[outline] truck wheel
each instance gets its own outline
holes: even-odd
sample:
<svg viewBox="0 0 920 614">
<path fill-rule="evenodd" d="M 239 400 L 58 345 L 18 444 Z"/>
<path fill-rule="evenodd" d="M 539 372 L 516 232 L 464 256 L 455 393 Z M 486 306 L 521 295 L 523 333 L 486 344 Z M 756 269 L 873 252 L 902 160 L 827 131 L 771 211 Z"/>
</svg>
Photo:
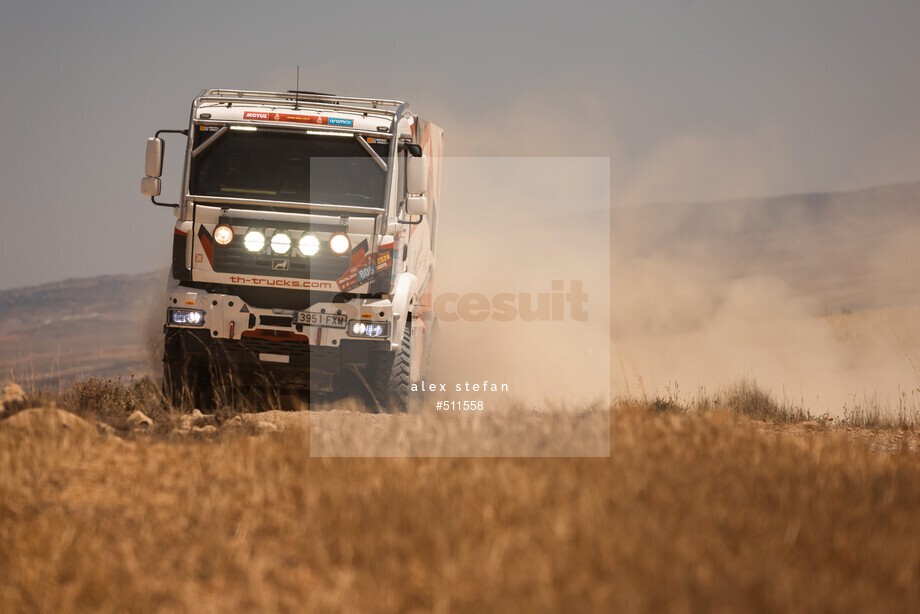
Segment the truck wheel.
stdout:
<svg viewBox="0 0 920 614">
<path fill-rule="evenodd" d="M 168 406 L 180 409 L 184 409 L 193 403 L 187 370 L 181 360 L 173 360 L 167 355 L 164 359 L 163 382 L 162 390 L 164 399 Z"/>
<path fill-rule="evenodd" d="M 410 378 L 413 346 L 411 333 L 412 321 L 410 317 L 406 324 L 401 346 L 394 359 L 389 385 L 391 406 L 394 412 L 407 413 L 409 408 L 409 396 L 411 384 Z"/>
<path fill-rule="evenodd" d="M 171 407 L 183 410 L 198 408 L 202 411 L 209 411 L 213 402 L 210 377 L 206 363 L 201 364 L 187 360 L 174 348 L 170 348 L 168 342 L 164 357 L 164 366 L 162 391 L 165 402 Z"/>
<path fill-rule="evenodd" d="M 371 366 L 371 387 L 374 398 L 368 399 L 367 406 L 368 410 L 375 413 L 381 409 L 395 413 L 408 413 L 409 402 L 411 357 L 412 359 L 411 317 L 406 325 L 400 349 L 396 352 L 378 352 Z"/>
</svg>

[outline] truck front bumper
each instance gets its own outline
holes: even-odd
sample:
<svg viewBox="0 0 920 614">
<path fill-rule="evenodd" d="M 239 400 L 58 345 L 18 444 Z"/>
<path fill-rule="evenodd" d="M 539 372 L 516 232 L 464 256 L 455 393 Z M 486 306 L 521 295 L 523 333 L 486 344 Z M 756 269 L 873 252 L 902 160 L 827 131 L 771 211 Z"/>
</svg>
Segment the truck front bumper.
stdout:
<svg viewBox="0 0 920 614">
<path fill-rule="evenodd" d="M 393 328 L 393 305 L 388 299 L 355 299 L 344 303 L 318 302 L 309 307 L 309 313 L 344 315 L 344 327 L 297 324 L 297 311 L 259 308 L 247 304 L 237 296 L 179 287 L 170 292 L 167 298 L 167 321 L 165 327 L 167 354 L 192 362 L 207 363 L 222 372 L 237 374 L 242 381 L 249 381 L 255 376 L 283 385 L 306 386 L 316 390 L 332 389 L 332 378 L 354 367 L 366 366 L 374 352 L 390 351 Z M 369 328 L 375 336 L 355 334 L 362 329 L 366 332 Z"/>
<path fill-rule="evenodd" d="M 167 328 L 206 330 L 209 338 L 234 340 L 249 337 L 266 337 L 276 340 L 282 337 L 299 340 L 318 347 L 337 347 L 347 340 L 392 342 L 394 327 L 393 305 L 389 299 L 355 299 L 341 303 L 317 302 L 302 312 L 286 309 L 259 308 L 248 304 L 235 295 L 210 293 L 202 290 L 179 287 L 169 292 L 167 300 Z M 314 325 L 298 322 L 298 313 L 309 313 L 331 321 L 324 325 Z M 328 316 L 342 316 L 333 324 Z"/>
</svg>

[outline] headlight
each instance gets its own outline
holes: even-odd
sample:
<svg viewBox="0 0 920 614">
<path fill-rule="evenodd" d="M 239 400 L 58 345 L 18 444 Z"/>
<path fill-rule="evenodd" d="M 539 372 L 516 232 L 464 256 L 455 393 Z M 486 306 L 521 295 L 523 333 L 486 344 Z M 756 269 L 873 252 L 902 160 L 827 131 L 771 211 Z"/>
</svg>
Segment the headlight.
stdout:
<svg viewBox="0 0 920 614">
<path fill-rule="evenodd" d="M 168 318 L 170 324 L 182 326 L 201 326 L 204 322 L 204 311 L 185 309 L 171 309 L 170 308 Z"/>
<path fill-rule="evenodd" d="M 348 326 L 347 331 L 348 335 L 354 337 L 364 337 L 375 338 L 386 337 L 389 332 L 389 322 L 378 322 L 356 321 L 351 321 Z"/>
<path fill-rule="evenodd" d="M 251 230 L 244 236 L 244 245 L 247 250 L 251 252 L 258 252 L 262 250 L 265 244 L 265 236 L 260 232 L 255 230 Z"/>
<path fill-rule="evenodd" d="M 304 234 L 299 241 L 299 248 L 302 254 L 309 256 L 313 256 L 319 251 L 320 243 L 317 237 L 311 234 Z"/>
<path fill-rule="evenodd" d="M 291 249 L 291 237 L 287 234 L 283 232 L 278 232 L 271 237 L 271 247 L 272 251 L 278 254 L 285 254 Z"/>
<path fill-rule="evenodd" d="M 228 245 L 233 240 L 234 234 L 232 229 L 229 225 L 221 224 L 215 228 L 213 236 L 216 243 L 220 245 Z"/>
<path fill-rule="evenodd" d="M 329 243 L 331 250 L 335 253 L 340 255 L 346 253 L 350 247 L 350 240 L 346 234 L 342 233 L 335 233 L 330 237 Z"/>
</svg>

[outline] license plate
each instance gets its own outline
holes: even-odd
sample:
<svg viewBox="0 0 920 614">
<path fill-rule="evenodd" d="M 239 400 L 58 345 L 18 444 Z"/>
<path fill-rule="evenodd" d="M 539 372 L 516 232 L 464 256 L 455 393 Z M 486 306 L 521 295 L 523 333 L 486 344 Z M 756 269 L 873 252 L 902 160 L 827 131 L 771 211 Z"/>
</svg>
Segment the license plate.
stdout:
<svg viewBox="0 0 920 614">
<path fill-rule="evenodd" d="M 345 328 L 347 319 L 345 314 L 330 314 L 311 312 L 295 312 L 294 323 L 315 327 L 336 328 Z"/>
</svg>

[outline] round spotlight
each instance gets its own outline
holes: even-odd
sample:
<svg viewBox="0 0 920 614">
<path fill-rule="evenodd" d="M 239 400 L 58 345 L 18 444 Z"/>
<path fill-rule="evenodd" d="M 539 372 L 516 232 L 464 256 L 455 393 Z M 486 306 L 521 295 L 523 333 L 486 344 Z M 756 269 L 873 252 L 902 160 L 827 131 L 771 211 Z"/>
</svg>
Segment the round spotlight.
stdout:
<svg viewBox="0 0 920 614">
<path fill-rule="evenodd" d="M 232 228 L 228 225 L 222 224 L 215 228 L 213 235 L 215 242 L 220 245 L 229 245 L 233 239 L 234 235 Z"/>
<path fill-rule="evenodd" d="M 319 251 L 320 243 L 317 237 L 311 234 L 305 234 L 300 238 L 298 246 L 302 254 L 306 256 L 313 256 Z"/>
<path fill-rule="evenodd" d="M 278 232 L 271 237 L 271 248 L 274 253 L 281 254 L 287 253 L 291 247 L 291 237 L 287 234 L 283 232 Z"/>
<path fill-rule="evenodd" d="M 335 233 L 330 238 L 329 242 L 331 250 L 335 253 L 340 255 L 346 253 L 350 247 L 350 240 L 346 234 L 342 233 Z"/>
<path fill-rule="evenodd" d="M 365 333 L 367 326 L 364 322 L 357 321 L 352 323 L 352 333 L 356 335 L 362 335 Z"/>
<path fill-rule="evenodd" d="M 244 245 L 247 250 L 251 252 L 259 252 L 264 248 L 265 242 L 265 237 L 261 232 L 254 230 L 250 230 L 244 237 Z"/>
</svg>

